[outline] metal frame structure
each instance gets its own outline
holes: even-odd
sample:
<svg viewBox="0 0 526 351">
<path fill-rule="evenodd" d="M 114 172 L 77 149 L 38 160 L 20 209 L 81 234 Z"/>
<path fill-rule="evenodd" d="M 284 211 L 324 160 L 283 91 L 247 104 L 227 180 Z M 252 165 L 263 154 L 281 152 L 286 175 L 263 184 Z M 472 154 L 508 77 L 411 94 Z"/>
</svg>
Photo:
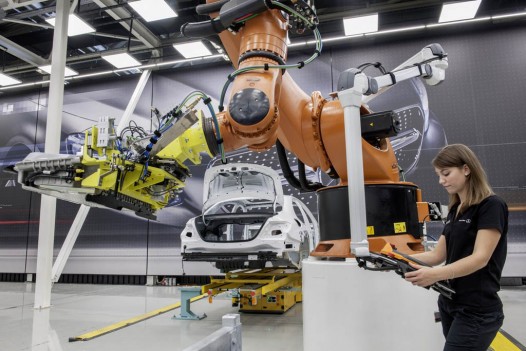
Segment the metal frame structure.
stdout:
<svg viewBox="0 0 526 351">
<path fill-rule="evenodd" d="M 201 290 L 204 293 L 208 292 L 209 302 L 212 303 L 213 297 L 220 294 L 229 291 L 232 295 L 232 305 L 240 307 L 239 311 L 250 312 L 277 313 L 284 313 L 297 303 L 302 301 L 302 295 L 301 286 L 302 280 L 300 271 L 281 268 L 266 268 L 252 270 L 248 269 L 244 270 L 233 271 L 226 274 L 225 278 L 220 279 L 212 278 L 211 283 L 203 286 Z"/>
<path fill-rule="evenodd" d="M 54 32 L 52 62 L 52 71 L 49 92 L 49 97 L 48 118 L 45 137 L 45 152 L 52 153 L 58 153 L 60 148 L 60 136 L 62 120 L 62 113 L 64 90 L 64 83 L 67 42 L 68 17 L 70 8 L 70 1 L 60 1 L 57 5 L 56 27 Z M 41 199 L 40 222 L 39 229 L 36 274 L 37 272 L 37 279 L 35 287 L 35 308 L 50 308 L 51 292 L 52 283 L 51 278 L 56 210 L 56 198 L 43 195 Z"/>
<path fill-rule="evenodd" d="M 34 307 L 39 309 L 51 307 L 51 295 L 52 283 L 58 281 L 89 211 L 88 206 L 81 206 L 53 267 L 53 253 L 56 211 L 56 198 L 42 194 L 38 241 L 36 281 Z M 48 114 L 48 121 L 46 129 L 45 146 L 45 153 L 55 154 L 59 152 L 64 90 L 64 80 L 66 59 L 68 17 L 71 8 L 69 1 L 59 1 L 57 5 L 57 17 L 54 35 L 52 62 L 52 70 L 50 86 Z M 144 70 L 124 114 L 119 123 L 118 130 L 122 129 L 129 121 L 150 76 L 152 70 Z"/>
<path fill-rule="evenodd" d="M 81 205 L 77 214 L 58 255 L 52 270 L 52 282 L 57 282 L 60 277 L 82 227 L 86 219 L 89 212 L 89 206 Z M 141 95 L 151 74 L 151 70 L 144 70 L 135 89 L 117 128 L 118 131 L 122 130 L 129 122 Z"/>
</svg>

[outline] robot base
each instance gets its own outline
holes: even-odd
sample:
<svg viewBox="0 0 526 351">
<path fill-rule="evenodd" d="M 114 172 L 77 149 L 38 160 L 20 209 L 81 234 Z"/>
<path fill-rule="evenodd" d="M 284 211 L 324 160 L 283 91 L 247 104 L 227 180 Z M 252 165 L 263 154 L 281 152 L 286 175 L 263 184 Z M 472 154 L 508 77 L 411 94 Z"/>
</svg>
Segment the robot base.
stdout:
<svg viewBox="0 0 526 351">
<path fill-rule="evenodd" d="M 324 261 L 311 258 L 303 262 L 303 338 L 305 351 L 330 350 L 362 350 L 366 351 L 389 350 L 415 350 L 438 351 L 442 350 L 444 342 L 440 323 L 435 323 L 434 312 L 438 310 L 436 302 L 438 297 L 436 292 L 413 286 L 392 272 L 374 272 L 366 271 L 358 267 L 354 259 L 346 261 Z"/>
</svg>

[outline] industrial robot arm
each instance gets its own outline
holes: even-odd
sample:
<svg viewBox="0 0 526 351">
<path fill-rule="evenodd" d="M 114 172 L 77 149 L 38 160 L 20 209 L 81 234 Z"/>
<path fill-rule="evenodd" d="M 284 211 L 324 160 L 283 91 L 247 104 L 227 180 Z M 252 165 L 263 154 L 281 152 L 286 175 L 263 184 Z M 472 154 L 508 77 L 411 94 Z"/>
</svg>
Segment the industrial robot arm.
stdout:
<svg viewBox="0 0 526 351">
<path fill-rule="evenodd" d="M 192 37 L 205 36 L 217 32 L 236 70 L 230 75 L 221 95 L 220 108 L 221 112 L 227 88 L 232 85 L 229 103 L 225 111 L 219 113 L 221 133 L 226 152 L 246 146 L 253 150 L 265 150 L 274 145 L 277 139 L 288 150 L 294 153 L 302 163 L 316 169 L 318 168 L 340 180 L 342 185 L 347 184 L 347 172 L 345 154 L 341 152 L 344 145 L 343 122 L 343 109 L 340 100 L 327 101 L 319 92 L 314 92 L 309 96 L 297 86 L 288 73 L 287 69 L 303 67 L 320 54 L 321 45 L 315 12 L 303 1 L 294 1 L 294 7 L 287 6 L 284 2 L 259 0 L 241 1 L 215 1 L 207 0 L 208 11 L 201 10 L 200 14 L 209 14 L 213 20 L 183 25 L 182 34 Z M 446 55 L 437 43 L 425 48 L 390 73 L 380 77 L 363 77 L 372 83 L 368 95 L 379 93 L 385 88 L 411 76 L 422 76 L 428 84 L 436 84 L 444 79 L 444 71 L 447 67 Z M 364 145 L 365 181 L 399 181 L 395 155 L 389 150 L 388 139 L 377 145 Z M 303 31 L 306 27 L 312 29 L 317 43 L 310 58 L 296 64 L 285 64 L 287 57 L 286 39 L 289 28 Z M 361 105 L 362 116 L 371 113 L 366 106 Z M 228 30 L 223 30 L 212 23 L 220 23 Z M 343 73 L 349 80 L 353 71 Z M 224 20 L 227 13 L 229 20 Z M 345 77 L 339 80 L 345 82 Z"/>
<path fill-rule="evenodd" d="M 220 152 L 214 133 L 214 118 L 205 117 L 201 112 L 194 109 L 197 103 L 202 100 L 207 106 L 211 106 L 209 97 L 200 92 L 192 92 L 176 108 L 161 116 L 158 111 L 158 128 L 152 133 L 148 133 L 142 128 L 133 123 L 119 131 L 115 127 L 113 118 L 101 117 L 98 123 L 85 132 L 82 152 L 76 155 L 64 154 L 51 155 L 37 152 L 29 154 L 25 159 L 14 166 L 14 170 L 18 172 L 18 181 L 25 189 L 55 197 L 71 202 L 97 207 L 108 207 L 120 210 L 124 208 L 133 210 L 137 215 L 148 218 L 155 218 L 155 211 L 177 202 L 177 194 L 181 192 L 187 178 L 191 175 L 185 163 L 190 162 L 198 165 L 201 161 L 201 152 L 214 156 Z"/>
<path fill-rule="evenodd" d="M 347 159 L 348 154 L 360 153 L 363 175 L 358 176 L 359 181 L 368 187 L 373 201 L 387 191 L 389 208 L 375 209 L 374 218 L 367 218 L 367 238 L 369 242 L 381 236 L 382 241 L 370 249 L 374 252 L 388 241 L 402 252 L 411 253 L 422 249 L 420 227 L 427 213 L 427 203 L 422 202 L 421 194 L 416 185 L 400 180 L 398 163 L 389 139 L 399 131 L 398 122 L 392 112 L 372 113 L 364 103 L 369 95 L 378 94 L 397 82 L 412 77 L 422 77 L 428 84 L 435 85 L 442 81 L 447 64 L 446 55 L 438 44 L 430 45 L 394 70 L 375 77 L 368 76 L 356 68 L 343 73 L 338 85 L 339 92 L 326 99 L 318 92 L 307 95 L 288 74 L 288 69 L 301 69 L 321 54 L 322 44 L 315 10 L 305 1 L 243 0 L 217 1 L 207 0 L 207 4 L 197 8 L 200 14 L 209 15 L 211 20 L 184 25 L 181 32 L 190 37 L 218 35 L 235 69 L 228 77 L 221 93 L 219 112 L 215 112 L 208 97 L 202 93 L 197 93 L 210 111 L 211 117 L 200 116 L 197 123 L 180 116 L 196 116 L 194 97 L 184 100 L 167 119 L 161 118 L 160 127 L 154 132 L 124 140 L 106 123 L 87 132 L 83 154 L 80 158 L 44 163 L 51 157 L 33 158 L 16 165 L 21 183 L 30 190 L 73 192 L 82 193 L 89 203 L 118 208 L 131 208 L 141 215 L 152 216 L 155 211 L 168 205 L 176 192 L 180 191 L 189 172 L 184 162 L 200 163 L 199 152 L 205 152 L 212 156 L 220 155 L 226 163 L 226 153 L 244 147 L 257 151 L 269 149 L 276 144 L 285 175 L 293 185 L 305 191 L 318 190 L 321 236 L 321 247 L 328 249 L 327 256 L 348 257 L 351 252 L 335 253 L 331 249 L 339 239 L 349 238 L 348 199 L 341 190 L 347 191 L 350 176 L 356 172 Z M 315 39 L 311 57 L 296 63 L 287 63 L 287 32 L 292 29 L 300 33 L 311 29 Z M 305 166 L 323 171 L 340 182 L 338 186 L 320 189 L 320 184 L 311 184 L 305 179 Z M 352 109 L 358 123 L 350 128 L 357 136 L 358 146 L 346 143 L 347 116 L 343 111 L 348 107 Z M 298 158 L 299 178 L 290 170 L 285 155 L 286 149 Z M 366 225 L 362 223 L 359 231 L 365 236 Z M 108 137 L 99 142 L 101 132 Z M 177 124 L 182 132 L 175 133 Z M 326 253 L 315 250 L 314 255 Z"/>
<path fill-rule="evenodd" d="M 414 197 L 401 204 L 411 212 L 419 212 L 411 221 L 420 223 L 426 215 L 427 205 L 422 202 L 420 191 L 412 184 L 400 181 L 399 167 L 388 137 L 396 135 L 399 122 L 389 113 L 372 114 L 364 103 L 364 97 L 380 93 L 400 81 L 414 77 L 422 77 L 429 85 L 435 85 L 444 80 L 447 64 L 447 56 L 438 44 L 429 45 L 394 70 L 377 77 L 367 76 L 358 69 L 351 69 L 343 73 L 338 86 L 339 92 L 327 100 L 318 92 L 314 92 L 309 96 L 297 86 L 288 73 L 286 69 L 303 67 L 309 60 L 293 65 L 286 65 L 287 53 L 286 37 L 289 27 L 301 28 L 291 23 L 301 23 L 305 27 L 313 30 L 317 43 L 312 57 L 319 55 L 322 46 L 316 26 L 317 22 L 315 12 L 303 1 L 293 1 L 292 8 L 279 1 L 207 1 L 211 21 L 205 22 L 218 33 L 225 49 L 237 70 L 230 75 L 221 95 L 219 119 L 220 133 L 226 152 L 246 146 L 253 150 L 266 150 L 276 143 L 278 154 L 284 154 L 284 149 L 292 152 L 298 158 L 299 180 L 287 169 L 289 165 L 280 158 L 284 172 L 293 185 L 307 192 L 318 189 L 301 177 L 301 169 L 307 166 L 318 169 L 339 180 L 339 187 L 348 187 L 350 176 L 354 176 L 362 184 L 388 187 L 393 185 L 411 188 Z M 400 223 L 394 218 L 389 218 L 391 228 L 385 234 L 368 223 L 373 236 L 391 235 L 388 240 L 405 252 L 410 253 L 421 249 L 419 225 L 409 225 L 403 213 Z M 358 162 L 364 174 L 357 172 L 356 163 L 350 164 L 347 150 L 361 151 L 361 158 Z M 225 23 L 221 19 L 226 10 L 238 12 L 235 20 Z M 371 242 L 372 237 L 365 234 L 365 223 L 360 223 L 359 230 L 361 234 L 359 241 Z M 223 100 L 230 81 L 232 85 L 228 107 L 223 111 Z M 353 137 L 354 143 L 350 145 L 347 134 L 350 128 L 358 137 Z M 344 112 L 347 107 L 352 107 L 354 117 L 348 118 Z M 218 29 L 212 23 L 224 23 L 227 30 Z M 192 24 L 182 28 L 203 28 L 204 24 Z M 334 205 L 336 210 L 349 202 L 342 197 L 341 204 Z M 327 225 L 333 231 L 345 231 L 344 225 L 336 228 Z M 320 219 L 323 233 L 323 222 L 333 222 L 333 217 L 326 220 Z M 320 195 L 319 207 L 326 206 Z M 346 126 L 348 119 L 355 123 L 350 127 Z M 329 248 L 335 245 L 332 241 L 323 247 Z M 405 243 L 396 242 L 402 236 Z M 198 33 L 194 30 L 191 34 L 194 38 Z M 202 33 L 209 36 L 211 29 Z M 263 11 L 263 2 L 268 8 Z"/>
<path fill-rule="evenodd" d="M 253 150 L 267 150 L 275 144 L 281 125 L 281 115 L 280 102 L 283 98 L 281 88 L 287 69 L 300 68 L 309 63 L 321 53 L 321 40 L 317 27 L 317 19 L 313 10 L 303 1 L 296 2 L 293 8 L 281 2 L 276 1 L 254 0 L 244 1 L 232 0 L 227 2 L 209 2 L 207 14 L 211 15 L 213 20 L 183 25 L 181 34 L 192 37 L 202 37 L 217 31 L 236 70 L 230 74 L 221 94 L 220 107 L 221 132 L 226 150 L 234 150 L 247 146 Z M 313 29 L 317 44 L 313 54 L 309 59 L 295 64 L 287 64 L 287 49 L 286 40 L 288 28 L 292 26 L 303 29 L 307 27 Z M 231 93 L 228 106 L 223 113 L 227 89 L 231 84 Z M 221 26 L 214 25 L 221 22 Z M 203 12 L 203 8 L 197 10 Z"/>
</svg>

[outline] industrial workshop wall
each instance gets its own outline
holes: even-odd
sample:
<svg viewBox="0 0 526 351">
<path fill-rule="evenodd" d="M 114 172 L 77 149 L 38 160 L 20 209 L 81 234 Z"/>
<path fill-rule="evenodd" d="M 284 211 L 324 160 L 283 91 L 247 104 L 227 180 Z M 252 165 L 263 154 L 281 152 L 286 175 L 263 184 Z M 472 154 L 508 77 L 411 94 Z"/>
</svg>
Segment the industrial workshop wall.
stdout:
<svg viewBox="0 0 526 351">
<path fill-rule="evenodd" d="M 430 162 L 440 147 L 450 143 L 464 143 L 472 147 L 482 159 L 495 190 L 506 199 L 512 209 L 526 206 L 526 166 L 523 160 L 526 153 L 526 137 L 524 131 L 526 76 L 523 65 L 526 55 L 526 28 L 511 28 L 479 33 L 391 42 L 351 42 L 346 49 L 326 49 L 320 58 L 301 70 L 291 70 L 290 74 L 307 93 L 318 90 L 326 97 L 333 90 L 342 70 L 368 62 L 381 62 L 387 70 L 392 69 L 429 43 L 439 42 L 448 53 L 450 65 L 444 83 L 437 87 L 427 87 L 418 80 L 403 82 L 369 103 L 374 111 L 396 109 L 403 122 L 402 133 L 393 140 L 394 149 L 407 179 L 422 187 L 424 200 L 447 202 L 446 194 L 439 186 Z M 187 182 L 185 190 L 173 206 L 160 211 L 157 221 L 148 221 L 129 213 L 92 208 L 63 273 L 80 274 L 181 275 L 209 274 L 217 271 L 207 263 L 182 265 L 179 254 L 179 234 L 188 219 L 200 213 L 202 202 L 202 180 L 206 167 L 217 162 L 205 157 L 201 166 L 190 166 L 193 177 Z M 40 199 L 38 195 L 24 191 L 16 183 L 16 175 L 1 172 L 0 177 L 0 273 L 35 273 Z M 94 124 L 101 115 L 120 118 L 133 92 L 138 76 L 132 75 L 119 79 L 71 84 L 66 86 L 64 101 L 61 152 L 74 154 L 79 148 L 79 133 Z M 5 167 L 23 159 L 30 151 L 42 151 L 47 113 L 47 87 L 38 91 L 0 94 L 0 167 Z M 196 89 L 204 91 L 217 103 L 222 87 L 231 68 L 226 64 L 213 67 L 187 67 L 183 70 L 153 72 L 132 119 L 139 125 L 151 129 L 150 105 L 164 112 L 179 104 L 186 94 Z M 526 276 L 517 264 L 526 260 L 526 212 L 514 211 L 510 213 L 510 252 L 506 276 Z M 58 201 L 55 246 L 57 254 L 78 209 L 78 205 Z M 254 162 L 279 169 L 274 150 L 258 154 L 240 150 L 229 155 L 232 161 Z M 316 214 L 316 196 L 312 193 L 301 194 L 284 182 L 285 194 L 292 194 L 303 200 Z M 304 52 L 295 52 L 290 60 L 295 62 L 311 53 L 307 47 Z M 312 170 L 307 176 L 330 184 L 329 179 Z M 440 226 L 431 226 L 431 234 L 438 234 Z M 372 70 L 365 73 L 378 74 Z"/>
</svg>

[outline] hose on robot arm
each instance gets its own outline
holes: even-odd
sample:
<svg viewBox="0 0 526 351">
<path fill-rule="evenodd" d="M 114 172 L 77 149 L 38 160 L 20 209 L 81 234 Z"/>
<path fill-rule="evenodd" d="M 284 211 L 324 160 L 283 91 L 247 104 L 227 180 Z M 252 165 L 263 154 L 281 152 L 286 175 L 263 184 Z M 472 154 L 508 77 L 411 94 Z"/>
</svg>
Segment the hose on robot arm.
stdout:
<svg viewBox="0 0 526 351">
<path fill-rule="evenodd" d="M 275 9 L 281 10 L 291 16 L 298 31 L 303 30 L 305 26 L 314 31 L 318 24 L 317 17 L 313 8 L 303 1 L 295 1 L 295 10 L 285 4 L 286 1 L 266 0 L 221 0 L 214 2 L 196 6 L 196 12 L 201 15 L 210 15 L 218 13 L 217 17 L 205 21 L 185 23 L 181 28 L 181 34 L 186 37 L 191 38 L 200 38 L 212 36 L 220 33 L 227 29 L 237 31 L 241 25 L 245 22 L 268 10 Z"/>
<path fill-rule="evenodd" d="M 230 27 L 267 10 L 271 2 L 267 0 L 231 0 L 227 1 L 220 1 L 204 5 L 199 5 L 196 9 L 198 14 L 211 14 L 219 11 L 219 16 L 210 20 L 198 22 L 186 23 L 181 28 L 181 32 L 183 36 L 191 38 L 201 38 L 218 34 Z"/>
<path fill-rule="evenodd" d="M 274 110 L 278 100 L 274 95 L 278 96 L 281 83 L 281 76 L 288 69 L 301 69 L 319 56 L 322 50 L 321 35 L 317 27 L 318 21 L 315 10 L 303 1 L 295 1 L 291 8 L 283 2 L 270 0 L 232 0 L 214 2 L 198 6 L 196 10 L 199 14 L 212 16 L 212 20 L 182 25 L 181 32 L 185 37 L 204 37 L 221 33 L 227 29 L 231 32 L 241 31 L 243 35 L 254 36 L 254 41 L 242 43 L 239 50 L 228 51 L 232 61 L 240 67 L 230 74 L 222 89 L 219 102 L 219 113 L 225 110 L 225 101 L 228 89 L 233 82 L 237 82 L 236 77 L 243 75 L 243 80 L 259 79 L 270 70 L 277 70 L 281 73 L 269 73 L 275 78 L 267 80 L 267 84 L 260 85 L 264 89 L 249 89 L 246 83 L 236 83 L 233 89 L 234 93 L 231 97 L 228 111 L 220 116 L 227 118 L 227 124 L 222 123 L 221 127 L 228 129 L 227 138 L 231 136 L 235 138 L 227 140 L 228 149 L 234 149 L 246 145 L 255 150 L 265 149 L 273 145 L 276 140 L 274 128 L 278 123 Z M 302 33 L 306 27 L 311 29 L 315 37 L 316 46 L 312 55 L 305 60 L 292 64 L 286 64 L 286 44 L 273 39 L 264 44 L 253 45 L 254 42 L 264 43 L 267 35 L 276 38 L 282 37 L 282 32 L 270 33 L 265 30 L 269 24 L 278 26 L 284 31 L 286 27 L 295 29 L 297 33 Z M 298 159 L 298 179 L 288 165 L 285 149 L 278 141 L 278 151 L 282 168 L 293 186 L 303 191 L 314 191 L 323 186 L 318 183 L 308 182 L 305 172 L 305 164 Z M 274 13 L 275 18 L 281 18 L 288 22 L 284 26 L 275 22 L 265 12 L 272 9 L 279 10 L 282 14 Z M 250 115 L 256 105 L 258 110 L 257 116 Z M 260 102 L 267 98 L 268 106 L 262 107 Z M 248 100 L 251 110 L 245 109 Z M 259 16 L 256 22 L 247 22 Z M 259 137 L 266 133 L 266 137 Z"/>
<path fill-rule="evenodd" d="M 231 0 L 221 0 L 212 3 L 206 4 L 201 4 L 196 7 L 196 10 L 197 14 L 202 15 L 209 15 L 216 12 L 220 11 L 221 7 L 225 4 Z"/>
<path fill-rule="evenodd" d="M 264 16 L 258 20 L 261 26 L 248 25 L 244 30 L 260 40 L 255 44 L 246 42 L 237 52 L 229 52 L 230 56 L 240 56 L 230 58 L 233 62 L 237 61 L 238 69 L 230 74 L 222 89 L 219 104 L 219 111 L 223 112 L 225 108 L 224 103 L 229 86 L 240 75 L 253 72 L 255 77 L 260 76 L 270 70 L 280 70 L 282 74 L 288 69 L 296 68 L 300 69 L 310 63 L 320 55 L 322 48 L 321 36 L 317 28 L 318 20 L 314 10 L 302 1 L 297 1 L 292 8 L 278 1 L 268 0 L 231 0 L 226 2 L 222 1 L 215 2 L 201 6 L 198 10 L 200 14 L 213 14 L 218 16 L 208 21 L 193 23 L 188 23 L 182 26 L 181 33 L 188 37 L 203 37 L 217 34 L 228 28 L 233 33 L 243 28 L 248 21 L 262 14 Z M 272 117 L 276 105 L 275 94 L 279 89 L 281 78 L 270 72 L 274 78 L 266 78 L 266 83 L 262 84 L 256 89 L 248 89 L 243 83 L 235 85 L 236 93 L 231 99 L 229 113 L 237 115 L 229 120 L 234 124 L 238 124 L 234 133 L 246 135 L 253 134 L 252 130 L 265 130 L 277 121 L 268 122 Z M 270 9 L 277 9 L 291 17 L 284 18 L 290 22 L 285 27 L 292 23 L 298 32 L 306 28 L 312 29 L 315 37 L 316 47 L 313 54 L 305 60 L 292 64 L 286 64 L 286 43 L 274 40 L 282 36 L 279 32 L 269 33 L 265 30 L 270 23 L 271 31 L 275 31 L 278 25 L 284 31 L 284 26 L 270 19 L 262 13 Z M 266 107 L 258 103 L 258 110 L 255 116 L 247 117 L 239 104 L 247 104 L 247 98 L 253 98 L 260 102 L 268 99 L 268 110 L 264 111 Z M 264 137 L 251 140 L 247 136 L 247 145 L 254 145 L 254 149 L 264 149 L 274 144 L 275 137 L 270 137 L 268 142 Z M 265 36 L 270 36 L 271 41 L 265 43 Z M 239 90 L 244 90 L 244 95 L 237 94 Z M 275 131 L 271 131 L 268 135 L 272 135 Z M 253 94 L 260 94 L 256 98 Z M 237 110 L 243 111 L 237 114 Z"/>
</svg>

